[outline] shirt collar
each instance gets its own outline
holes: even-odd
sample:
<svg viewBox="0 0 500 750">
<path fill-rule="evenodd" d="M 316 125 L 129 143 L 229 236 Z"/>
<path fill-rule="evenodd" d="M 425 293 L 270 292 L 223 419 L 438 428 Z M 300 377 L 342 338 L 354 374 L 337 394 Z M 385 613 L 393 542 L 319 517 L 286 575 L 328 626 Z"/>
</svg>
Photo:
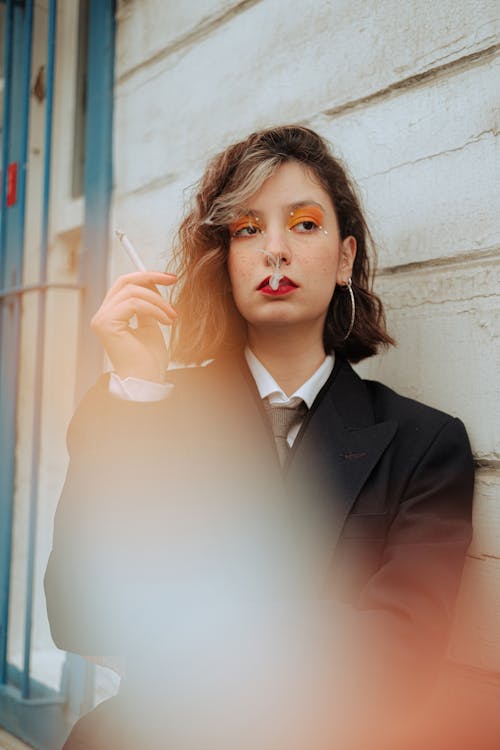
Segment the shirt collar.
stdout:
<svg viewBox="0 0 500 750">
<path fill-rule="evenodd" d="M 251 350 L 247 346 L 244 351 L 246 361 L 256 384 L 261 399 L 268 398 L 271 404 L 293 405 L 291 403 L 300 399 L 304 401 L 309 409 L 310 409 L 316 397 L 332 372 L 335 358 L 331 355 L 327 355 L 322 363 L 309 379 L 304 383 L 289 397 L 283 391 L 269 372 Z"/>
</svg>

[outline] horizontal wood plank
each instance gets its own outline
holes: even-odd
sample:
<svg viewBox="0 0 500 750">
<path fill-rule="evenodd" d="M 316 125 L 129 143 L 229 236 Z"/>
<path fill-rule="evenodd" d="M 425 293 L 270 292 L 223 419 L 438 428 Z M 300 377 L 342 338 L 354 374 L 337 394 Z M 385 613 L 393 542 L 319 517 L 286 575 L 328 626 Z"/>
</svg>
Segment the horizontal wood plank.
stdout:
<svg viewBox="0 0 500 750">
<path fill-rule="evenodd" d="M 353 102 L 469 55 L 479 54 L 494 43 L 492 31 L 496 7 L 492 0 L 465 0 L 458 6 L 451 0 L 431 4 L 425 0 L 410 5 L 391 0 L 373 4 L 358 0 L 334 3 L 323 0 L 307 6 L 307 21 L 298 18 L 285 0 L 268 0 L 252 5 L 193 45 L 138 69 L 136 74 L 119 83 L 116 90 L 116 146 L 118 155 L 116 177 L 122 191 L 131 191 L 157 177 L 179 173 L 252 129 L 277 123 L 309 119 L 318 113 Z M 140 159 L 131 156 L 140 148 Z"/>
<path fill-rule="evenodd" d="M 376 290 L 386 305 L 389 330 L 396 338 L 399 346 L 356 367 L 363 376 L 382 381 L 399 392 L 459 417 L 463 420 L 467 428 L 475 456 L 478 460 L 492 462 L 500 460 L 500 434 L 498 413 L 500 401 L 500 351 L 498 345 L 500 330 L 500 255 L 441 266 L 431 266 L 383 276 L 377 280 Z"/>
<path fill-rule="evenodd" d="M 190 37 L 219 19 L 223 20 L 228 11 L 242 5 L 247 6 L 249 2 L 243 3 L 239 0 L 196 0 L 196 2 L 165 2 L 165 0 L 151 0 L 131 4 L 122 0 L 118 5 L 117 19 L 116 74 L 118 79 L 133 70 L 139 65 L 144 65 L 176 44 L 189 43 Z"/>
</svg>

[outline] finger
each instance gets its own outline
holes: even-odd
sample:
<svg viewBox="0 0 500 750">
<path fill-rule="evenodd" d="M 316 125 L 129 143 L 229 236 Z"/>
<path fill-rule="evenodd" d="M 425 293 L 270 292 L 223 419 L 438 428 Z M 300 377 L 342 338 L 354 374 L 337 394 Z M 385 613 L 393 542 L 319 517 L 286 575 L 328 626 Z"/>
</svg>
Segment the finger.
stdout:
<svg viewBox="0 0 500 750">
<path fill-rule="evenodd" d="M 147 271 L 145 272 L 134 272 L 119 276 L 107 292 L 103 302 L 106 302 L 113 298 L 117 293 L 129 284 L 141 285 L 146 287 L 153 288 L 158 285 L 163 286 L 169 286 L 175 284 L 177 280 L 177 275 L 164 272 Z"/>
<path fill-rule="evenodd" d="M 130 284 L 125 287 L 116 294 L 105 306 L 110 312 L 114 306 L 130 298 L 139 299 L 149 302 L 158 306 L 168 314 L 175 317 L 177 313 L 172 305 L 164 299 L 158 290 L 152 290 L 147 287 Z"/>
<path fill-rule="evenodd" d="M 146 333 L 150 330 L 154 332 L 159 332 L 158 324 L 157 326 L 158 321 L 154 319 L 150 316 L 140 315 L 142 314 L 136 314 L 137 324 L 137 329 L 146 332 Z"/>
<path fill-rule="evenodd" d="M 142 299 L 138 298 L 129 298 L 121 303 L 116 307 L 114 319 L 110 323 L 110 328 L 114 328 L 113 323 L 120 325 L 128 325 L 129 320 L 135 315 L 144 322 L 147 319 L 156 321 L 165 325 L 170 325 L 175 321 L 176 316 L 169 314 L 158 306 Z"/>
<path fill-rule="evenodd" d="M 136 317 L 138 325 L 138 327 L 144 329 L 148 328 L 152 328 L 157 329 L 156 325 L 157 321 L 150 316 L 145 316 L 140 313 L 136 313 Z M 172 323 L 176 321 L 178 315 L 166 312 L 167 317 L 171 320 Z"/>
<path fill-rule="evenodd" d="M 114 283 L 110 289 L 120 289 L 129 284 L 150 285 L 155 285 L 168 286 L 174 284 L 177 280 L 177 276 L 166 272 L 152 271 L 138 271 L 121 275 Z"/>
<path fill-rule="evenodd" d="M 141 317 L 142 325 L 146 325 L 146 319 L 150 320 L 152 325 L 158 322 L 165 325 L 170 325 L 178 318 L 176 313 L 170 305 L 165 309 L 154 303 L 138 298 L 128 297 L 118 303 L 114 302 L 106 307 L 100 308 L 91 321 L 91 327 L 101 337 L 118 332 L 122 332 L 128 329 L 131 318 L 135 315 Z"/>
</svg>

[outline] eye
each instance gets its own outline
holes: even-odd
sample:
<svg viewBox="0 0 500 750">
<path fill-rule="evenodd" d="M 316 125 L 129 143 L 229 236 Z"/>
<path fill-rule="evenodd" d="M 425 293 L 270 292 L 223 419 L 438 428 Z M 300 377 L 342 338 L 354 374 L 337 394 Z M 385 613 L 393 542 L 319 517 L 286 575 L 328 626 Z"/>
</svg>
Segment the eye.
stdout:
<svg viewBox="0 0 500 750">
<path fill-rule="evenodd" d="M 310 233 L 320 228 L 320 227 L 314 220 L 310 219 L 305 219 L 289 226 L 289 229 L 293 229 L 300 233 Z"/>
<path fill-rule="evenodd" d="M 229 231 L 232 238 L 241 238 L 252 237 L 263 231 L 257 218 L 248 216 L 244 216 L 229 225 Z"/>
<path fill-rule="evenodd" d="M 237 229 L 230 234 L 234 238 L 241 237 L 245 237 L 254 236 L 262 230 L 260 228 L 252 224 L 247 224 L 249 225 L 242 226 Z"/>
<path fill-rule="evenodd" d="M 291 212 L 287 225 L 288 229 L 297 233 L 307 234 L 308 233 L 314 233 L 322 228 L 324 221 L 322 211 L 315 206 L 305 206 Z"/>
</svg>

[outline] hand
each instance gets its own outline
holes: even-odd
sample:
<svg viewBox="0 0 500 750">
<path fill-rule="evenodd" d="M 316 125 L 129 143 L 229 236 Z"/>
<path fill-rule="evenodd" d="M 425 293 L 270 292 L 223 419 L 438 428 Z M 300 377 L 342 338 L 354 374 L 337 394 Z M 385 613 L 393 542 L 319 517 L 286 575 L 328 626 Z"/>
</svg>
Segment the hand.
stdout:
<svg viewBox="0 0 500 750">
<path fill-rule="evenodd" d="M 134 377 L 155 382 L 163 382 L 165 372 L 168 366 L 168 354 L 159 324 L 170 325 L 175 321 L 177 314 L 173 306 L 164 300 L 156 285 L 167 286 L 176 283 L 177 277 L 172 274 L 148 271 L 131 273 L 119 277 L 109 290 L 101 306 L 92 318 L 91 326 L 99 338 L 120 378 Z M 138 327 L 134 329 L 129 323 L 134 314 L 137 318 Z"/>
</svg>

